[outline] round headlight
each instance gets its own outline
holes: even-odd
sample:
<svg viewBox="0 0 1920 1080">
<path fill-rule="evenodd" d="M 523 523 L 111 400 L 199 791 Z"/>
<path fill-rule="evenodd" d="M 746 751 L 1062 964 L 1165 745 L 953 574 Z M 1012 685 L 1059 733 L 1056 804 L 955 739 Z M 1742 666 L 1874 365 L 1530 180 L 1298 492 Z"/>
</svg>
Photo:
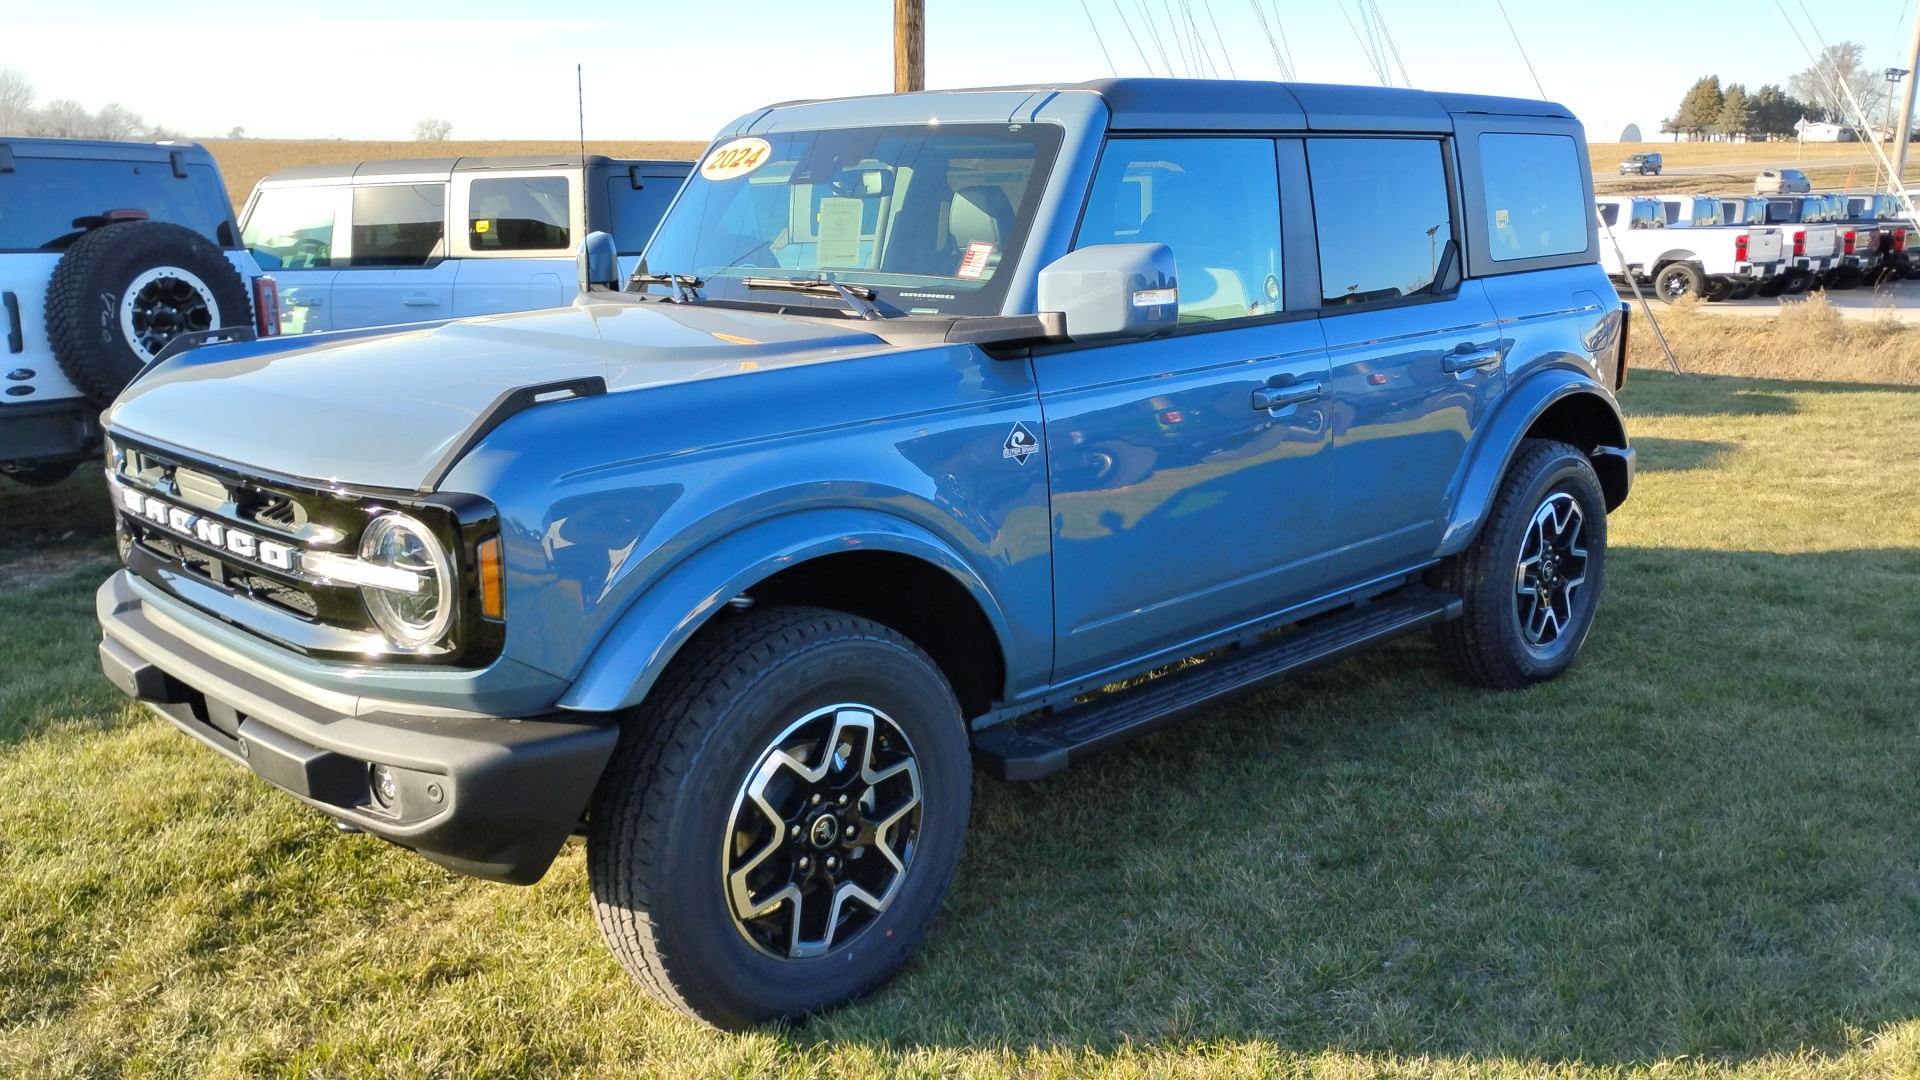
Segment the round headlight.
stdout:
<svg viewBox="0 0 1920 1080">
<path fill-rule="evenodd" d="M 363 534 L 358 557 L 367 564 L 410 572 L 418 586 L 410 590 L 365 586 L 361 589 L 368 609 L 379 629 L 396 645 L 414 649 L 434 643 L 445 634 L 453 616 L 453 586 L 451 565 L 443 548 L 430 530 L 414 519 L 398 514 L 385 514 L 373 519 Z"/>
</svg>

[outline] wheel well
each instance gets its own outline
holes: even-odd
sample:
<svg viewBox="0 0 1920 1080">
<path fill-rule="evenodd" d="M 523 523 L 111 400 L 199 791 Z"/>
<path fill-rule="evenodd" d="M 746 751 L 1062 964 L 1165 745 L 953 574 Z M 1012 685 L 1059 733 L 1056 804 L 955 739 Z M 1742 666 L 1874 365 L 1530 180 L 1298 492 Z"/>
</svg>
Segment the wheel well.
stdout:
<svg viewBox="0 0 1920 1080">
<path fill-rule="evenodd" d="M 922 648 L 943 671 L 958 699 L 964 716 L 971 718 L 989 710 L 1004 688 L 1005 662 L 990 622 L 968 590 L 948 570 L 912 556 L 893 552 L 868 551 L 828 554 L 783 570 L 746 591 L 758 605 L 804 604 L 833 609 L 873 620 L 896 630 Z"/>
<path fill-rule="evenodd" d="M 1599 447 L 1625 447 L 1627 443 L 1624 430 L 1613 410 L 1596 394 L 1582 392 L 1569 395 L 1554 403 L 1532 422 L 1523 437 L 1558 441 L 1573 445 L 1592 457 Z M 1625 500 L 1630 479 L 1614 458 L 1593 458 L 1609 507 L 1617 506 Z"/>
</svg>

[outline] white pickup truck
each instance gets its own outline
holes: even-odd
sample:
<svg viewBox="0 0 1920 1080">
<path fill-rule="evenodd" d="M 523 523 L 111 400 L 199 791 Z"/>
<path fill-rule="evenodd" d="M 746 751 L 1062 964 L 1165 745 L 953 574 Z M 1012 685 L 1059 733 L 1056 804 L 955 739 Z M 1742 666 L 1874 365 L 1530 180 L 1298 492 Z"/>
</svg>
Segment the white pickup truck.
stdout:
<svg viewBox="0 0 1920 1080">
<path fill-rule="evenodd" d="M 1596 199 L 1596 212 L 1602 225 L 1601 263 L 1612 278 L 1650 283 L 1656 296 L 1669 303 L 1694 294 L 1715 302 L 1770 287 L 1782 275 L 1784 239 L 1780 228 L 1723 226 L 1719 200 L 1690 196 L 1675 200 L 1676 223 L 1670 225 L 1667 200 L 1647 197 L 1609 196 Z"/>
<path fill-rule="evenodd" d="M 1789 283 L 1783 291 L 1790 294 L 1803 291 L 1817 281 L 1825 281 L 1835 270 L 1843 267 L 1841 231 L 1831 219 L 1836 210 L 1826 196 L 1791 195 L 1769 195 L 1766 222 L 1780 228 L 1786 238 Z M 1776 295 L 1767 288 L 1761 288 L 1760 295 Z"/>
</svg>

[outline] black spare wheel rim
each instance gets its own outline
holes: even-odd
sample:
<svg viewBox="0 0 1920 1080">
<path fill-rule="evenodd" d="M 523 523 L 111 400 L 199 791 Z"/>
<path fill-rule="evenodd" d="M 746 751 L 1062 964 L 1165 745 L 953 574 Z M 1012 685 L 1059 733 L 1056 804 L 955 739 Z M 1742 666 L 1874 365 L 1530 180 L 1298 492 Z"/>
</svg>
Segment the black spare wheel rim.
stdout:
<svg viewBox="0 0 1920 1080">
<path fill-rule="evenodd" d="M 1515 569 L 1514 615 L 1523 641 L 1535 651 L 1553 650 L 1575 623 L 1575 607 L 1584 599 L 1579 594 L 1586 581 L 1587 553 L 1584 542 L 1585 515 L 1577 499 L 1565 491 L 1551 493 L 1537 509 L 1525 531 Z"/>
<path fill-rule="evenodd" d="M 96 227 L 73 242 L 55 269 L 47 291 L 45 314 L 51 346 L 64 374 L 97 405 L 107 406 L 128 383 L 170 343 L 185 333 L 252 325 L 252 307 L 244 281 L 219 247 L 193 230 L 169 223 L 138 220 Z"/>
<path fill-rule="evenodd" d="M 881 710 L 862 704 L 837 704 L 813 710 L 784 730 L 761 754 L 737 792 L 724 843 L 724 883 L 734 924 L 758 951 L 779 959 L 805 959 L 844 947 L 864 933 L 897 896 L 914 859 L 923 803 L 919 765 L 905 732 Z"/>
</svg>

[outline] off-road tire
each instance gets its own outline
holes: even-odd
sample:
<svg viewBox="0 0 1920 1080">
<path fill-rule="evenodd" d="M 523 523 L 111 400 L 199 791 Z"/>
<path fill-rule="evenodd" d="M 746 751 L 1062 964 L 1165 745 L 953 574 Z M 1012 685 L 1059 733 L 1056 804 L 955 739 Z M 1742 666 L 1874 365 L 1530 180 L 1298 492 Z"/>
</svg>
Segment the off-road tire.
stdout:
<svg viewBox="0 0 1920 1080">
<path fill-rule="evenodd" d="M 1468 683 L 1498 689 L 1521 689 L 1556 677 L 1572 663 L 1590 629 L 1603 590 L 1606 547 L 1606 503 L 1600 481 L 1587 456 L 1574 445 L 1530 438 L 1522 442 L 1496 496 L 1490 516 L 1469 548 L 1442 561 L 1429 576 L 1434 588 L 1461 597 L 1465 610 L 1461 618 L 1437 625 L 1431 635 L 1452 673 Z M 1585 582 L 1574 596 L 1573 618 L 1549 648 L 1537 648 L 1524 639 L 1516 612 L 1516 568 L 1533 519 L 1545 504 L 1563 493 L 1572 496 L 1585 518 Z"/>
<path fill-rule="evenodd" d="M 1697 266 L 1686 262 L 1674 262 L 1661 267 L 1653 277 L 1653 286 L 1656 297 L 1666 303 L 1671 304 L 1689 296 L 1703 296 L 1706 286 L 1706 278 Z"/>
<path fill-rule="evenodd" d="M 604 940 L 630 974 L 661 1002 L 726 1030 L 818 1012 L 871 990 L 904 963 L 929 930 L 962 852 L 970 804 L 971 765 L 966 731 L 951 689 L 935 662 L 903 635 L 870 620 L 816 607 L 780 607 L 727 616 L 689 644 L 624 723 L 621 738 L 589 814 L 588 869 L 596 917 Z M 840 702 L 860 702 L 884 710 L 912 745 L 923 804 L 916 843 L 892 901 L 848 941 L 818 956 L 799 959 L 773 956 L 752 943 L 734 917 L 725 883 L 726 836 L 750 769 L 795 718 Z"/>
<path fill-rule="evenodd" d="M 97 228 L 74 241 L 55 269 L 46 296 L 45 317 L 54 354 L 67 378 L 95 404 L 106 407 L 148 362 L 129 339 L 122 313 L 131 285 L 144 276 L 159 270 L 162 281 L 196 282 L 205 289 L 182 284 L 192 298 L 193 320 L 180 331 L 250 326 L 254 318 L 243 279 L 217 246 L 191 229 L 174 224 L 142 221 L 112 224 Z"/>
</svg>

